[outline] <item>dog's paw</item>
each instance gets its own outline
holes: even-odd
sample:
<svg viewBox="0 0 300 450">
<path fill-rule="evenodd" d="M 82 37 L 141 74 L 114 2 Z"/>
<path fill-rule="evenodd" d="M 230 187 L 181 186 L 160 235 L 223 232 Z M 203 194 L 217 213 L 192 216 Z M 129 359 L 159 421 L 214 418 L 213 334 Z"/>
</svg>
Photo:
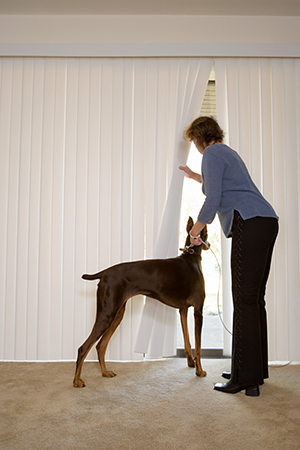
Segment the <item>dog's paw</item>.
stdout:
<svg viewBox="0 0 300 450">
<path fill-rule="evenodd" d="M 85 384 L 83 380 L 79 378 L 80 379 L 74 379 L 73 383 L 73 387 L 76 387 L 81 388 L 85 387 Z"/>
<path fill-rule="evenodd" d="M 188 363 L 188 367 L 194 368 L 195 366 L 194 360 L 190 358 L 188 358 L 187 365 Z"/>
<path fill-rule="evenodd" d="M 107 371 L 103 373 L 102 376 L 103 377 L 112 378 L 116 376 L 117 375 L 113 372 L 111 371 Z"/>
<path fill-rule="evenodd" d="M 206 371 L 203 371 L 203 370 L 199 372 L 196 372 L 196 375 L 200 377 L 205 377 L 207 375 Z"/>
</svg>

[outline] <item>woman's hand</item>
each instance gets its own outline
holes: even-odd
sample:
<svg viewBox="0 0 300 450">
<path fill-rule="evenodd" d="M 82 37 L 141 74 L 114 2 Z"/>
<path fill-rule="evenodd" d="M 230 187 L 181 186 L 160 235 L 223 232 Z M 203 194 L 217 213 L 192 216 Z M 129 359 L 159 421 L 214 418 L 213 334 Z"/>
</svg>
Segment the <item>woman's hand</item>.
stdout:
<svg viewBox="0 0 300 450">
<path fill-rule="evenodd" d="M 192 179 L 193 179 L 198 182 L 201 183 L 201 175 L 193 171 L 187 166 L 179 166 L 179 169 L 183 171 L 184 171 L 186 177 Z"/>
<path fill-rule="evenodd" d="M 198 221 L 196 221 L 196 222 L 190 231 L 190 243 L 196 246 L 200 245 L 202 242 L 202 240 L 200 236 L 200 233 L 205 226 L 205 224 Z"/>
</svg>

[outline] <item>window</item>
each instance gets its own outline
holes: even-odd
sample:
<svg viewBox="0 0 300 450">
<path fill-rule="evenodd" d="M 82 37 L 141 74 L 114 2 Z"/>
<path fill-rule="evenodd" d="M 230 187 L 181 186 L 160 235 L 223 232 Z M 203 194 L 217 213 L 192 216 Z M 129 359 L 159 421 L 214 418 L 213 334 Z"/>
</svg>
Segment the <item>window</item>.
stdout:
<svg viewBox="0 0 300 450">
<path fill-rule="evenodd" d="M 222 324 L 219 317 L 219 312 L 222 312 L 221 300 L 219 292 L 220 286 L 220 262 L 221 256 L 220 225 L 217 216 L 208 229 L 209 236 L 208 237 L 212 250 L 202 252 L 202 259 L 206 290 L 206 297 L 203 314 L 202 349 L 208 350 L 204 353 L 217 355 L 217 353 L 222 354 L 223 342 L 223 335 Z M 180 237 L 180 246 L 183 247 L 186 236 L 186 224 L 189 214 L 196 221 L 200 209 L 205 197 L 203 196 L 201 185 L 192 180 L 185 178 L 183 190 L 181 216 Z M 216 101 L 215 74 L 213 69 L 211 73 L 201 111 L 201 115 L 216 116 Z M 187 164 L 192 170 L 200 172 L 202 156 L 192 143 Z M 177 325 L 177 350 L 180 356 L 184 347 L 183 337 L 181 329 L 180 317 L 178 314 Z M 192 347 L 194 348 L 194 321 L 193 308 L 190 308 L 188 318 L 190 338 Z"/>
</svg>

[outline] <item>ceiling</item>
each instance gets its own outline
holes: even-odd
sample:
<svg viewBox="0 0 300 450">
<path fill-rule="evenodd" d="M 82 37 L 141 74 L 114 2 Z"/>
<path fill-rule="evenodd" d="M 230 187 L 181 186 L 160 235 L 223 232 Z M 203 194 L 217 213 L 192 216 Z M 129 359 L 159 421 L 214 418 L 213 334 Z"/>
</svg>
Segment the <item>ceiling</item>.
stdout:
<svg viewBox="0 0 300 450">
<path fill-rule="evenodd" d="M 283 16 L 300 16 L 300 0 L 0 0 L 0 15 L 10 14 L 15 15 L 238 15 Z"/>
</svg>

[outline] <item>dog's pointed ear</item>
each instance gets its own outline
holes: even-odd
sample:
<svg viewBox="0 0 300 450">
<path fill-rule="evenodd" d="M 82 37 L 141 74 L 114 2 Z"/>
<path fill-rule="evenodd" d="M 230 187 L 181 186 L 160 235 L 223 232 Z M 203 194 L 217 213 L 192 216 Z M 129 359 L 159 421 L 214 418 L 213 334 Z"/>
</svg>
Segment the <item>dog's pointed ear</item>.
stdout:
<svg viewBox="0 0 300 450">
<path fill-rule="evenodd" d="M 189 215 L 189 219 L 188 219 L 186 231 L 189 233 L 189 232 L 192 228 L 194 224 L 194 221 L 193 220 Z"/>
</svg>

